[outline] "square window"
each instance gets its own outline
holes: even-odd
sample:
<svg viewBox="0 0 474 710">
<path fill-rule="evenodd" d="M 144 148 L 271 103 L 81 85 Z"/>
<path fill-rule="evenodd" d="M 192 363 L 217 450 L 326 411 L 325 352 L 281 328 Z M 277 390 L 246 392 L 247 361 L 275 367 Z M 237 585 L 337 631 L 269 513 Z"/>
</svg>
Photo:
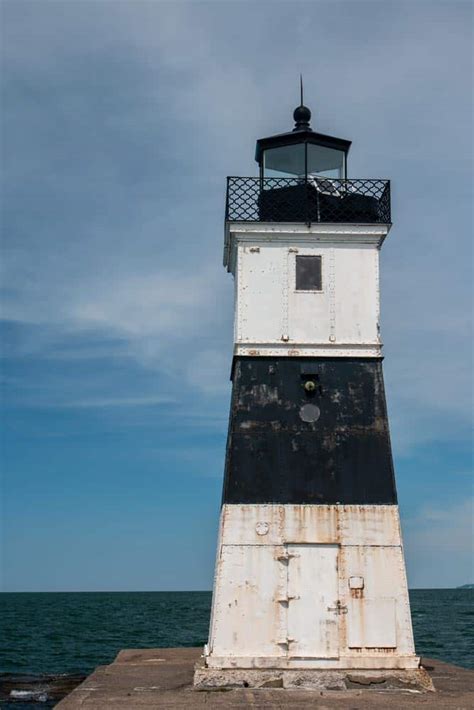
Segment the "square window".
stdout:
<svg viewBox="0 0 474 710">
<path fill-rule="evenodd" d="M 296 256 L 296 290 L 313 291 L 322 291 L 322 260 L 321 256 Z"/>
</svg>

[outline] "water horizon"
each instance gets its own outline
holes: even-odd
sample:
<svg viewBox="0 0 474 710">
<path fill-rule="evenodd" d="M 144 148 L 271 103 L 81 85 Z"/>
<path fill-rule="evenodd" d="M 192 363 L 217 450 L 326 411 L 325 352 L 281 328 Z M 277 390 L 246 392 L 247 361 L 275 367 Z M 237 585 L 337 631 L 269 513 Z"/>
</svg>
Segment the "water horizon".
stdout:
<svg viewBox="0 0 474 710">
<path fill-rule="evenodd" d="M 129 593 L 133 594 L 152 593 L 174 593 L 178 594 L 183 593 L 212 593 L 212 589 L 132 589 L 114 590 L 108 589 L 92 590 L 88 589 L 86 590 L 68 589 L 66 590 L 0 590 L 0 594 L 64 594 L 68 593 L 75 594 L 90 594 L 97 593 L 112 594 Z M 464 585 L 440 587 L 409 587 L 409 591 L 446 590 L 469 589 L 474 587 L 474 583 L 462 584 Z"/>
</svg>

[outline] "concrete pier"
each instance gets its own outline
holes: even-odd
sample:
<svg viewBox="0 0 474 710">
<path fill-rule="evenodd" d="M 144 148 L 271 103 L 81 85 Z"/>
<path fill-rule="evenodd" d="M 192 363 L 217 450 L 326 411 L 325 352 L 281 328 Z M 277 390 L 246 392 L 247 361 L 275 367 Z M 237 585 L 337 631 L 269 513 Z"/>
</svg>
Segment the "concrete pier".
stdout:
<svg viewBox="0 0 474 710">
<path fill-rule="evenodd" d="M 318 708 L 322 710 L 358 710 L 387 708 L 396 710 L 417 708 L 432 709 L 468 710 L 474 706 L 474 672 L 435 660 L 424 659 L 424 666 L 428 671 L 437 691 L 422 692 L 405 689 L 385 690 L 382 683 L 370 684 L 370 679 L 358 688 L 342 691 L 323 691 L 279 688 L 273 687 L 254 689 L 242 688 L 219 690 L 200 690 L 193 687 L 193 674 L 202 652 L 202 648 L 169 648 L 161 649 L 122 650 L 112 664 L 99 667 L 80 685 L 56 706 L 60 710 L 99 710 L 103 708 L 115 709 L 166 708 L 170 710 L 178 708 L 197 710 L 215 708 L 265 708 L 298 710 L 302 708 Z"/>
</svg>

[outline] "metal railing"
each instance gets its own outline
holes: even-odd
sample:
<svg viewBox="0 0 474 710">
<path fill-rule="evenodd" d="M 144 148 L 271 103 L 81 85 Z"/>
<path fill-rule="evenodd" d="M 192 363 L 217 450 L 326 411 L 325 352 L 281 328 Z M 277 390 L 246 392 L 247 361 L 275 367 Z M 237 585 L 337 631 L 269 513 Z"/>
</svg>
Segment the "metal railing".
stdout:
<svg viewBox="0 0 474 710">
<path fill-rule="evenodd" d="M 227 177 L 226 221 L 253 222 L 257 221 L 266 222 L 343 223 L 359 223 L 363 224 L 380 223 L 391 224 L 390 181 L 382 180 L 357 179 L 353 180 L 314 178 L 308 176 L 307 180 L 300 178 Z"/>
</svg>

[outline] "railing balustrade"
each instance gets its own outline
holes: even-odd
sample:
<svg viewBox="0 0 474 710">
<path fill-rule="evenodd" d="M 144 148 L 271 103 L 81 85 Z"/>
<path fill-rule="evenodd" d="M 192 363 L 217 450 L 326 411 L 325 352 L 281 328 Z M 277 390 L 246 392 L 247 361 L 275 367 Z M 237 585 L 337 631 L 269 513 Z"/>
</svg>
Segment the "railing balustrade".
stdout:
<svg viewBox="0 0 474 710">
<path fill-rule="evenodd" d="M 390 181 L 386 180 L 358 179 L 351 180 L 322 178 L 315 178 L 308 176 L 306 180 L 302 178 L 229 177 L 227 185 L 226 212 L 226 220 L 240 222 L 261 222 L 352 223 L 369 224 L 376 223 L 391 224 Z"/>
</svg>

